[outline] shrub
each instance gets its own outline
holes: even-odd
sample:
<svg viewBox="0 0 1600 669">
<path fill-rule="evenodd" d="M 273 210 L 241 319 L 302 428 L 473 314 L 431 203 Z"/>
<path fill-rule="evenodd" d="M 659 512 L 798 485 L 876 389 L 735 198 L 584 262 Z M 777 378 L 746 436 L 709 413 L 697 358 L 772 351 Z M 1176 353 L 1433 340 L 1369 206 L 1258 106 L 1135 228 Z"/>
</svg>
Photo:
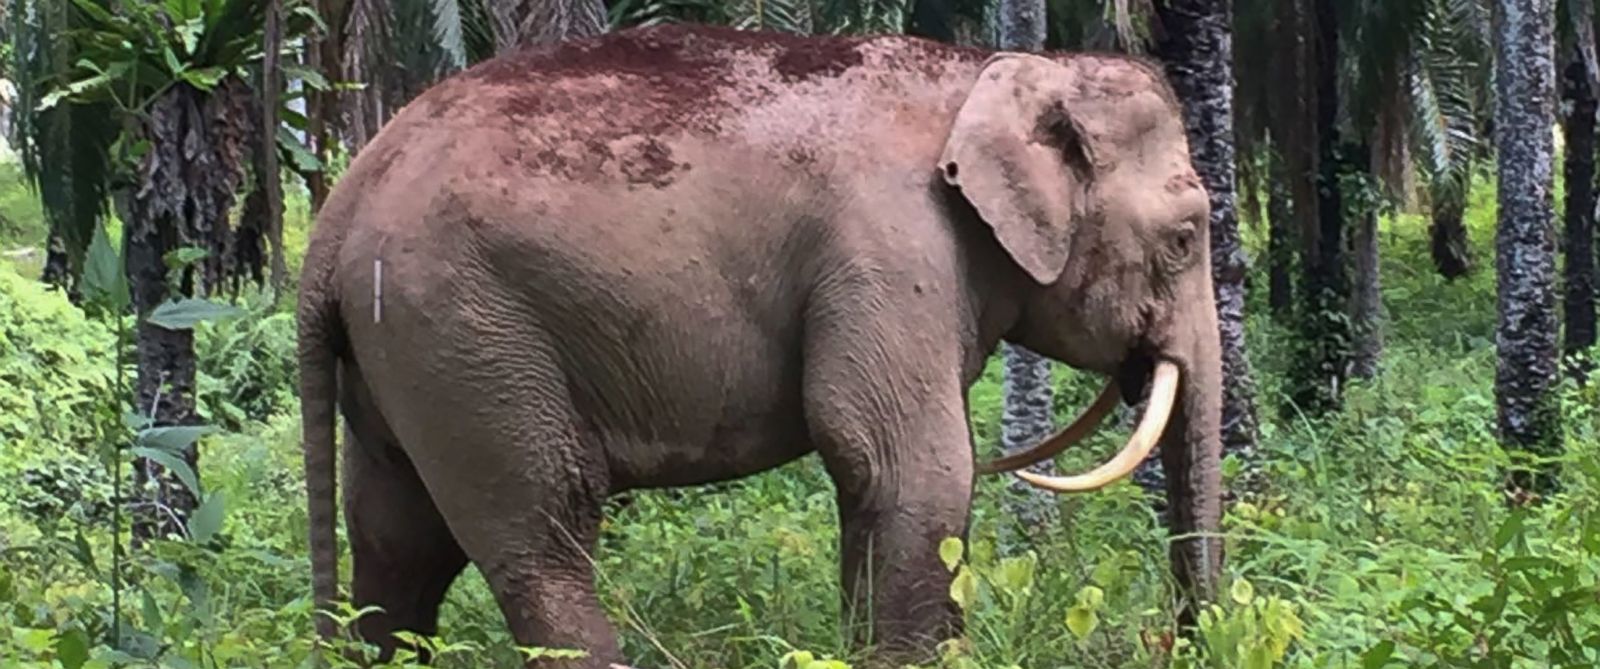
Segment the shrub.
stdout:
<svg viewBox="0 0 1600 669">
<path fill-rule="evenodd" d="M 0 271 L 0 386 L 13 390 L 0 394 L 0 480 L 15 481 L 19 484 L 0 487 L 0 502 L 44 520 L 75 509 L 93 516 L 105 511 L 111 486 L 94 454 L 105 425 L 116 418 L 110 401 L 115 373 L 112 333 L 102 324 L 89 320 L 60 293 L 9 271 Z"/>
</svg>

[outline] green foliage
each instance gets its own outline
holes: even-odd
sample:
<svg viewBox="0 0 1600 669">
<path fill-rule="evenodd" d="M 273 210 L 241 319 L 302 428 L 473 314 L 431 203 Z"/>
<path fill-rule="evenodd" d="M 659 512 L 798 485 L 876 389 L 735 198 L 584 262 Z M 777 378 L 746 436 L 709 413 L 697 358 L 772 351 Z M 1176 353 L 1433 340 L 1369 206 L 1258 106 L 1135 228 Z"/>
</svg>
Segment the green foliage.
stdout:
<svg viewBox="0 0 1600 669">
<path fill-rule="evenodd" d="M 71 515 L 102 518 L 110 497 L 109 480 L 95 455 L 102 424 L 116 415 L 106 408 L 112 395 L 113 370 L 106 362 L 114 343 L 112 333 L 100 324 L 90 321 L 61 294 L 9 271 L 0 271 L 0 386 L 8 389 L 0 394 L 0 479 L 18 483 L 0 488 L 0 507 L 14 508 L 41 520 Z"/>
</svg>

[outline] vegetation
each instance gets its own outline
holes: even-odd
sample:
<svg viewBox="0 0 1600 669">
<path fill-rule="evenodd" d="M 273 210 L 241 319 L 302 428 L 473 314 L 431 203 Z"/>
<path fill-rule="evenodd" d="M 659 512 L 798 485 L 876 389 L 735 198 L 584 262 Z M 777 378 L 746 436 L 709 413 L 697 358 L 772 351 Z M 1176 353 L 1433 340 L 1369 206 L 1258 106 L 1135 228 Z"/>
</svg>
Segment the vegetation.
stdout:
<svg viewBox="0 0 1600 669">
<path fill-rule="evenodd" d="M 1600 393 L 1568 382 L 1559 393 L 1566 426 L 1563 491 L 1535 508 L 1507 506 L 1497 470 L 1512 461 L 1493 433 L 1494 284 L 1488 272 L 1450 283 L 1430 271 L 1428 220 L 1409 213 L 1380 220 L 1392 321 L 1385 373 L 1350 387 L 1345 408 L 1323 417 L 1283 419 L 1264 411 L 1259 461 L 1267 486 L 1234 502 L 1226 518 L 1229 592 L 1192 641 L 1173 639 L 1164 531 L 1140 487 L 1124 483 L 1100 495 L 1059 498 L 1055 525 L 1008 529 L 1001 480 L 985 480 L 975 517 L 971 555 L 952 593 L 969 611 L 969 635 L 948 645 L 947 667 L 1147 667 L 1167 656 L 1175 667 L 1451 666 L 1590 667 L 1600 658 Z M 7 388 L 0 426 L 0 474 L 13 483 L 0 496 L 0 655 L 7 667 L 298 666 L 313 652 L 296 409 L 292 388 L 292 324 L 283 308 L 246 298 L 246 316 L 196 328 L 201 412 L 229 431 L 204 438 L 200 481 L 228 501 L 221 523 L 206 541 L 158 541 L 126 556 L 121 650 L 111 650 L 111 479 L 105 449 L 117 432 L 113 330 L 12 268 L 0 272 L 0 376 Z M 744 481 L 678 493 L 639 493 L 612 509 L 599 555 L 604 600 L 624 629 L 625 650 L 639 667 L 752 667 L 822 658 L 849 660 L 838 619 L 835 499 L 817 461 L 809 459 Z M 497 609 L 478 573 L 469 569 L 446 601 L 438 649 L 440 667 L 510 666 L 517 660 Z M 1266 403 L 1282 403 L 1289 335 L 1266 318 L 1265 295 L 1252 294 L 1249 344 Z M 985 456 L 999 448 L 999 358 L 972 394 L 975 437 Z M 1465 221 L 1487 259 L 1496 210 L 1492 184 L 1479 184 Z M 1094 392 L 1094 380 L 1058 369 L 1057 412 L 1072 412 Z M 42 227 L 25 217 L 3 247 L 38 246 Z M 304 195 L 294 195 L 285 235 L 294 241 L 306 230 Z M 1245 228 L 1251 253 L 1261 254 L 1266 230 Z M 23 186 L 13 177 L 1 183 L 0 202 L 15 198 Z M 1264 266 L 1249 277 L 1254 286 L 1266 280 Z"/>
</svg>

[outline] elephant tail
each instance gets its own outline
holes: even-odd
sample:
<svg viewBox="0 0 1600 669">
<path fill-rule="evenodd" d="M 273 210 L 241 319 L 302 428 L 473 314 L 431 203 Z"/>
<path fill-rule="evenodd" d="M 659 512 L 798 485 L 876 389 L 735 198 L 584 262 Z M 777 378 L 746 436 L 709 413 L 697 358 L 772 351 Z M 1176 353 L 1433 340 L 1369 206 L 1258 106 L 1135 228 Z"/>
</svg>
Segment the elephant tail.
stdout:
<svg viewBox="0 0 1600 669">
<path fill-rule="evenodd" d="M 298 315 L 299 335 L 298 346 L 303 446 L 306 485 L 315 628 L 322 641 L 330 641 L 338 631 L 335 621 L 323 614 L 338 596 L 338 549 L 336 535 L 336 487 L 335 432 L 338 358 L 343 332 L 332 279 L 332 262 L 316 263 L 308 256 L 302 282 Z"/>
</svg>

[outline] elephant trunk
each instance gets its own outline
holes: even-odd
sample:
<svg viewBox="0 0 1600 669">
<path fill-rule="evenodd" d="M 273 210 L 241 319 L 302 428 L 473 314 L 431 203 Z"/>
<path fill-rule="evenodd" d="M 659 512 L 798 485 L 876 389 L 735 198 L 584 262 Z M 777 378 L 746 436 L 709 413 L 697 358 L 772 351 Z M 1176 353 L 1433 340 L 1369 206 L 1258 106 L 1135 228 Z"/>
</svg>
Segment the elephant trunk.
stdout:
<svg viewBox="0 0 1600 669">
<path fill-rule="evenodd" d="M 1169 530 L 1174 539 L 1170 548 L 1174 574 L 1190 605 L 1185 608 L 1183 619 L 1192 620 L 1197 601 L 1213 601 L 1221 569 L 1223 545 L 1219 535 L 1221 510 L 1221 439 L 1220 435 L 1222 382 L 1219 341 L 1213 312 L 1211 318 L 1199 318 L 1191 352 L 1179 361 L 1183 373 L 1176 412 L 1160 441 L 1167 488 Z"/>
</svg>

